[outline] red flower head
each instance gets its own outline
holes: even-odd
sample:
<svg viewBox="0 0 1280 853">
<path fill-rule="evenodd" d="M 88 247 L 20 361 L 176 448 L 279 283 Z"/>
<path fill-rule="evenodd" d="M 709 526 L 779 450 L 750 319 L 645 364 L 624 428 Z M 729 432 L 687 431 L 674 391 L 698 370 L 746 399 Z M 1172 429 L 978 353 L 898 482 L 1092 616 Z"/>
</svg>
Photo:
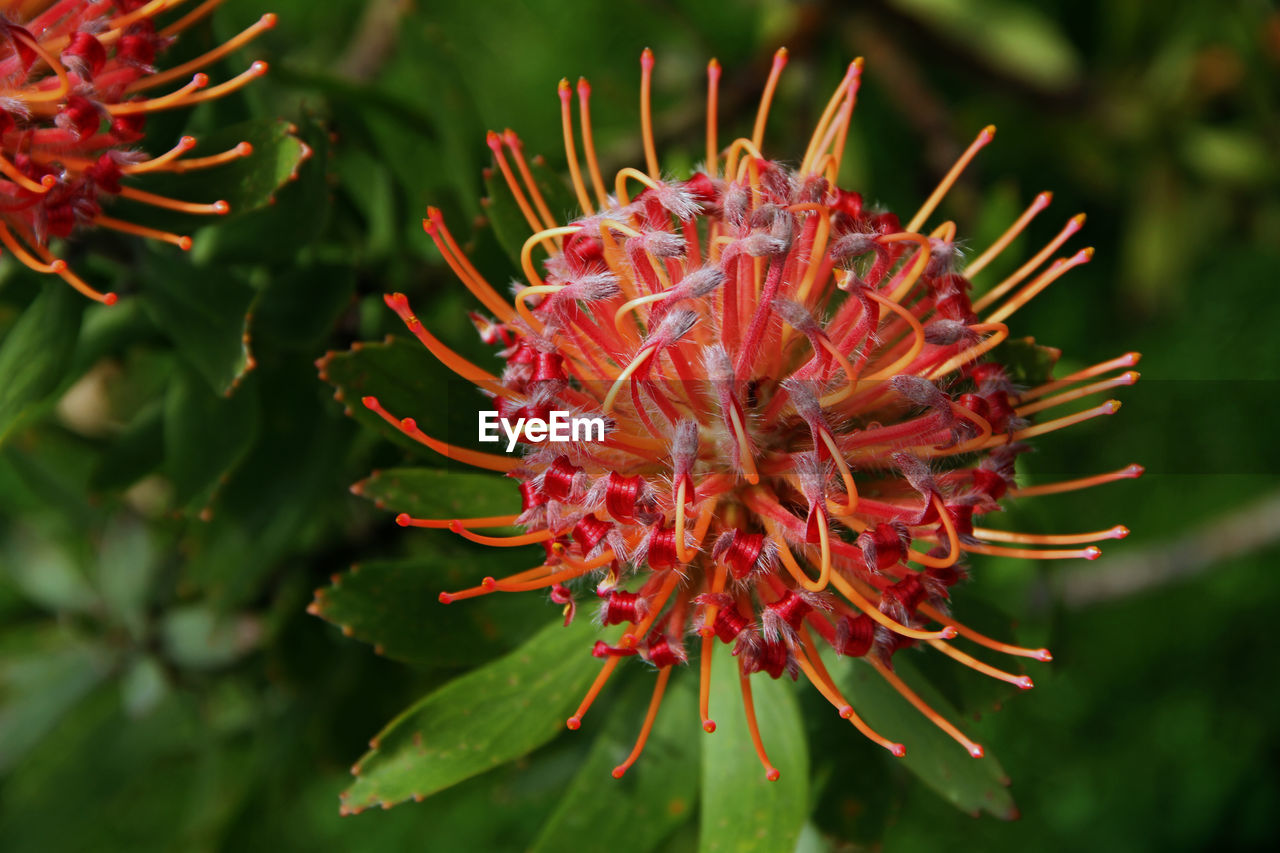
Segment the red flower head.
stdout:
<svg viewBox="0 0 1280 853">
<path fill-rule="evenodd" d="M 191 238 L 113 218 L 104 213 L 104 203 L 114 196 L 188 214 L 226 214 L 228 202 L 188 203 L 130 187 L 131 177 L 150 172 L 183 172 L 215 166 L 252 153 L 248 142 L 217 155 L 184 159 L 197 140 L 183 136 L 172 150 L 154 158 L 133 147 L 143 138 L 147 116 L 158 111 L 190 106 L 231 93 L 266 72 L 266 63 L 256 61 L 240 75 L 214 86 L 202 70 L 275 25 L 275 16 L 269 14 L 218 48 L 176 67 L 158 71 L 155 60 L 183 31 L 210 13 L 219 3 L 203 2 L 181 17 L 163 24 L 155 19 L 184 4 L 184 0 L 61 0 L 40 2 L 0 1 L 0 158 L 0 238 L 4 248 L 32 270 L 56 274 L 88 297 L 111 305 L 116 295 L 94 290 L 48 250 L 49 238 L 70 236 L 79 228 L 96 226 L 168 242 L 186 250 Z"/>
<path fill-rule="evenodd" d="M 950 588 L 966 577 L 965 554 L 1057 559 L 1098 557 L 1092 542 L 1126 536 L 1124 527 L 1076 535 L 1011 534 L 978 525 L 1005 498 L 1071 490 L 1140 474 L 1137 466 L 1093 478 L 1018 489 L 1013 462 L 1031 438 L 1118 410 L 1115 400 L 1036 424 L 1037 414 L 1136 379 L 1133 353 L 1036 387 L 1019 387 L 1000 359 L 1011 315 L 1069 270 L 1091 259 L 1088 248 L 1044 264 L 1082 225 L 1081 215 L 1014 274 L 971 299 L 971 282 L 1051 200 L 1044 192 L 993 246 L 962 266 L 952 222 L 921 230 L 962 169 L 995 134 L 986 127 L 907 224 L 835 184 L 860 81 L 861 61 L 853 63 L 831 97 L 795 169 L 767 159 L 761 151 L 770 101 L 787 56 L 779 50 L 751 135 L 720 148 L 716 117 L 719 65 L 710 64 L 705 170 L 681 181 L 661 173 L 648 110 L 652 54 L 642 57 L 641 118 L 646 168 L 625 168 L 606 186 L 592 146 L 587 82 L 577 84 L 586 177 L 577 157 L 569 83 L 560 83 L 565 150 L 582 217 L 562 226 L 552 215 L 512 132 L 488 137 L 498 166 L 532 233 L 521 253 L 526 283 L 509 302 L 469 262 L 434 208 L 423 224 L 456 274 L 496 319 L 478 322 L 487 340 L 503 345 L 504 370 L 495 375 L 455 354 L 424 328 L 401 293 L 385 300 L 441 362 L 482 389 L 509 423 L 525 417 L 522 458 L 482 453 L 445 444 L 366 397 L 365 404 L 403 432 L 454 460 L 505 473 L 518 481 L 524 509 L 518 516 L 433 520 L 398 516 L 400 525 L 448 528 L 470 540 L 494 546 L 542 543 L 547 559 L 527 571 L 440 596 L 446 603 L 497 592 L 547 590 L 572 619 L 575 603 L 596 596 L 601 625 L 626 624 L 618 644 L 595 643 L 603 669 L 568 725 L 577 729 L 593 700 L 625 657 L 640 657 L 659 671 L 649 715 L 632 755 L 613 772 L 618 777 L 638 758 L 672 670 L 697 658 L 704 728 L 711 732 L 709 681 L 715 644 L 732 646 L 754 745 L 770 779 L 777 777 L 755 723 L 750 676 L 803 676 L 864 735 L 899 756 L 906 748 L 871 729 L 842 695 L 819 657 L 819 643 L 864 659 L 903 696 L 976 757 L 983 749 L 926 704 L 893 672 L 893 657 L 901 648 L 924 644 L 986 675 L 1029 689 L 1031 678 L 984 663 L 951 642 L 958 637 L 985 649 L 1047 662 L 1049 651 L 1016 647 L 976 632 L 948 613 Z M 555 410 L 605 420 L 603 440 L 545 444 L 536 420 Z M 503 524 L 523 525 L 524 535 L 496 538 L 473 530 Z"/>
</svg>

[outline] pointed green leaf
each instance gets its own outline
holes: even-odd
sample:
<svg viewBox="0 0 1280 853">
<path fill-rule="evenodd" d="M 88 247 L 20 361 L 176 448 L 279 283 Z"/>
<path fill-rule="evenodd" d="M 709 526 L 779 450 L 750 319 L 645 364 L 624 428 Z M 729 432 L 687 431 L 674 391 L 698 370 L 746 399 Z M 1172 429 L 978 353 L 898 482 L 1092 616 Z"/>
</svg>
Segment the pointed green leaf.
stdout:
<svg viewBox="0 0 1280 853">
<path fill-rule="evenodd" d="M 338 319 L 351 303 L 356 283 L 353 267 L 346 265 L 317 263 L 273 274 L 254 307 L 252 322 L 253 337 L 265 346 L 304 348 L 314 352 L 312 348 L 330 336 Z"/>
<path fill-rule="evenodd" d="M 90 485 L 94 491 L 124 490 L 162 465 L 165 453 L 164 434 L 164 401 L 154 401 L 138 411 L 131 421 L 112 441 L 108 448 L 100 456 L 91 476 Z"/>
<path fill-rule="evenodd" d="M 429 795 L 486 770 L 529 753 L 562 731 L 565 722 L 602 665 L 589 651 L 598 629 L 587 619 L 578 619 L 570 626 L 552 623 L 513 653 L 444 685 L 395 718 L 374 740 L 375 747 L 355 766 L 356 780 L 342 796 L 347 810 L 379 805 L 388 806 L 413 798 Z"/>
<path fill-rule="evenodd" d="M 475 585 L 485 573 L 500 576 L 528 564 L 512 565 L 513 555 L 451 542 L 444 538 L 453 534 L 436 533 L 440 545 L 427 554 L 410 559 L 362 563 L 336 578 L 331 586 L 318 590 L 309 610 L 391 658 L 424 667 L 474 666 L 513 648 L 559 613 L 558 609 L 531 595 L 493 595 L 474 601 L 445 605 L 438 601 L 439 592 Z"/>
<path fill-rule="evenodd" d="M 50 282 L 43 287 L 40 293 L 9 330 L 0 343 L 0 443 L 4 442 L 17 426 L 29 417 L 35 408 L 57 389 L 70 363 L 85 302 L 84 298 L 59 282 Z"/>
<path fill-rule="evenodd" d="M 229 396 L 215 395 L 202 380 L 188 371 L 182 371 L 167 396 L 165 405 L 166 471 L 174 489 L 174 504 L 197 510 L 206 507 L 218 486 L 248 452 L 258 428 L 259 402 L 255 387 L 241 387 Z"/>
<path fill-rule="evenodd" d="M 0 772 L 8 771 L 82 698 L 111 671 L 112 657 L 107 649 L 85 642 L 60 626 L 46 626 L 37 628 L 17 627 L 0 636 Z"/>
<path fill-rule="evenodd" d="M 963 811 L 976 815 L 984 811 L 1002 819 L 1013 819 L 1018 811 L 1007 789 L 1008 779 L 997 760 L 989 754 L 980 759 L 973 759 L 964 748 L 920 714 L 868 665 L 861 661 L 837 656 L 832 653 L 824 658 L 836 684 L 867 723 L 886 737 L 904 744 L 906 748 L 902 763 L 926 784 Z M 894 661 L 895 672 L 932 707 L 963 730 L 960 719 L 949 702 L 918 674 L 905 655 L 897 655 Z"/>
<path fill-rule="evenodd" d="M 752 746 L 739 684 L 738 660 L 726 652 L 718 655 L 712 666 L 711 711 L 718 728 L 703 740 L 701 829 L 699 850 L 703 853 L 739 853 L 792 850 L 807 820 L 809 804 L 809 761 L 806 739 L 792 682 L 755 675 L 750 680 L 758 725 L 768 756 L 781 775 L 776 781 L 769 782 Z"/>
<path fill-rule="evenodd" d="M 698 793 L 699 742 L 706 737 L 697 715 L 695 680 L 688 672 L 676 672 L 667 691 L 641 758 L 621 779 L 611 779 L 611 771 L 629 755 L 642 725 L 656 677 L 653 673 L 631 685 L 591 747 L 591 751 L 532 847 L 533 853 L 571 850 L 577 853 L 645 853 L 655 849 L 679 826 L 691 820 Z"/>
<path fill-rule="evenodd" d="M 442 519 L 507 515 L 520 512 L 520 497 L 515 482 L 498 474 L 423 468 L 394 468 L 374 472 L 371 476 L 353 486 L 352 491 L 374 502 L 379 508 L 408 513 L 414 517 Z"/>
<path fill-rule="evenodd" d="M 300 138 L 288 137 L 272 150 L 261 175 L 254 175 L 248 197 L 262 200 L 260 204 L 243 206 L 246 213 L 204 228 L 195 237 L 192 254 L 197 264 L 226 263 L 260 264 L 269 261 L 290 261 L 298 250 L 312 242 L 328 218 L 332 200 L 327 178 L 329 137 L 326 129 L 313 120 L 303 123 L 296 131 Z M 252 157 L 244 161 L 247 169 Z"/>
<path fill-rule="evenodd" d="M 248 336 L 248 314 L 256 295 L 254 289 L 228 270 L 193 267 L 178 257 L 169 256 L 168 249 L 157 249 L 152 252 L 141 280 L 145 288 L 139 297 L 155 323 L 170 337 L 178 351 L 217 394 L 228 394 L 253 365 Z"/>
</svg>

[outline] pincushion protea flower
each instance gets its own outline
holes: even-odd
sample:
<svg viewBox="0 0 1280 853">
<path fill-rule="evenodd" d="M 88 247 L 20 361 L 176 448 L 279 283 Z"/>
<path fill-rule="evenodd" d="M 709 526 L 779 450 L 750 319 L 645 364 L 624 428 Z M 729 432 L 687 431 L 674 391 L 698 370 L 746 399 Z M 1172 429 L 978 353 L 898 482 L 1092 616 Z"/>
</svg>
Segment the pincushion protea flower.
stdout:
<svg viewBox="0 0 1280 853">
<path fill-rule="evenodd" d="M 621 776 L 642 751 L 673 669 L 688 664 L 690 643 L 699 647 L 700 705 L 705 731 L 712 732 L 709 683 L 715 643 L 732 645 L 750 734 L 769 779 L 777 778 L 756 723 L 750 676 L 803 676 L 865 736 L 899 756 L 906 748 L 873 730 L 842 695 L 819 655 L 820 642 L 842 655 L 863 657 L 905 699 L 977 758 L 983 749 L 912 691 L 892 670 L 895 652 L 922 643 L 983 674 L 1029 689 L 1031 678 L 981 661 L 951 642 L 958 637 L 989 650 L 1047 662 L 1049 651 L 1014 646 L 975 631 L 949 615 L 949 589 L 966 577 L 965 554 L 1045 559 L 1097 558 L 1095 542 L 1127 535 L 1124 526 L 1084 534 L 1044 535 L 1003 532 L 974 524 L 1004 499 L 1075 490 L 1141 474 L 1139 467 L 1021 490 L 1014 485 L 1014 461 L 1029 439 L 1118 410 L 1116 400 L 1034 424 L 1037 415 L 1137 379 L 1133 352 L 1036 387 L 1016 387 L 999 358 L 1011 315 L 1069 270 L 1091 259 L 1089 248 L 1044 264 L 1082 225 L 1080 215 L 1014 273 L 971 300 L 971 283 L 1051 201 L 1043 192 L 992 246 L 960 268 L 953 222 L 920 231 L 962 170 L 995 133 L 986 127 L 905 226 L 894 213 L 874 212 L 835 183 L 863 69 L 856 60 L 831 97 L 795 169 L 762 154 L 767 117 L 787 53 L 779 50 L 750 135 L 720 148 L 717 125 L 718 64 L 709 64 L 705 169 L 684 181 L 662 176 L 655 148 L 649 102 L 653 55 L 643 53 L 640 108 L 645 169 L 625 168 L 606 186 L 594 151 L 586 80 L 576 87 L 585 170 L 578 160 L 570 85 L 560 83 L 564 146 L 582 217 L 565 225 L 554 219 L 513 132 L 488 136 L 496 163 L 531 232 L 520 255 L 526 282 L 509 302 L 471 265 L 435 208 L 423 224 L 456 275 L 495 318 L 476 317 L 485 340 L 503 345 L 504 370 L 493 374 L 455 354 L 423 327 L 402 293 L 385 300 L 438 360 L 479 387 L 510 422 L 560 411 L 607 418 L 608 433 L 599 443 L 542 444 L 526 433 L 520 459 L 446 445 L 366 396 L 364 404 L 407 435 L 454 460 L 505 474 L 518 482 L 524 512 L 506 517 L 427 519 L 398 515 L 400 525 L 448 529 L 476 542 L 500 547 L 542 543 L 546 561 L 517 574 L 439 596 L 446 603 L 493 593 L 544 590 L 573 618 L 577 601 L 598 597 L 601 625 L 627 625 L 617 644 L 595 643 L 603 668 L 567 726 L 575 728 L 623 658 L 637 656 L 658 670 L 653 697 L 635 749 L 613 774 Z M 504 525 L 523 525 L 523 535 L 502 538 L 474 531 Z"/>
<path fill-rule="evenodd" d="M 104 215 L 103 202 L 114 196 L 187 214 L 227 214 L 228 202 L 194 203 L 169 198 L 128 186 L 124 181 L 136 175 L 158 172 L 179 173 L 216 166 L 251 154 L 251 146 L 244 142 L 225 152 L 197 158 L 184 157 L 196 144 L 194 137 L 183 136 L 172 150 L 153 158 L 132 147 L 142 138 L 148 115 L 158 111 L 190 106 L 234 92 L 267 71 L 266 62 L 254 62 L 238 76 L 214 86 L 202 70 L 275 25 L 275 15 L 269 14 L 217 48 L 171 69 L 157 70 L 154 60 L 177 36 L 221 5 L 221 0 L 207 0 L 168 24 L 157 24 L 156 18 L 185 4 L 185 0 L 25 0 L 0 0 L 0 174 L 0 240 L 7 251 L 32 270 L 58 275 L 87 297 L 112 305 L 116 296 L 93 289 L 48 249 L 49 238 L 70 236 L 77 228 L 100 227 L 160 240 L 188 249 L 191 238 Z"/>
</svg>

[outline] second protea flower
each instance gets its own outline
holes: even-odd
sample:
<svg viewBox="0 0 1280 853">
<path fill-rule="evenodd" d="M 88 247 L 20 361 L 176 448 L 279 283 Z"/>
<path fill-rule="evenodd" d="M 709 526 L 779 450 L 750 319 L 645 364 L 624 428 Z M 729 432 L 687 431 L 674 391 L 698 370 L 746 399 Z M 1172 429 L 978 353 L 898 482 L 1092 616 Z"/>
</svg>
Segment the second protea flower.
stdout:
<svg viewBox="0 0 1280 853">
<path fill-rule="evenodd" d="M 603 668 L 567 725 L 576 730 L 607 679 L 625 659 L 636 656 L 658 670 L 649 714 L 633 753 L 613 772 L 619 777 L 640 755 L 672 670 L 691 664 L 700 673 L 703 728 L 713 731 L 709 675 L 713 666 L 737 666 L 751 737 L 769 778 L 776 778 L 752 709 L 752 675 L 804 677 L 864 735 L 897 755 L 906 749 L 870 728 L 840 692 L 818 653 L 823 643 L 842 655 L 862 657 L 911 704 L 977 757 L 983 750 L 911 690 L 892 670 L 896 652 L 923 644 L 989 676 L 1030 688 L 1031 678 L 980 661 L 951 641 L 1044 662 L 1049 651 L 1013 646 L 979 633 L 949 615 L 949 590 L 966 576 L 966 554 L 1057 559 L 1098 557 L 1094 542 L 1126 535 L 1123 526 L 1079 535 L 1003 533 L 977 523 L 1005 498 L 1076 489 L 1141 473 L 1137 466 L 1086 479 L 1018 489 L 1013 464 L 1030 438 L 1116 411 L 1115 400 L 1036 423 L 1039 414 L 1135 379 L 1133 353 L 1035 387 L 1018 387 L 999 359 L 1011 314 L 1092 253 L 1088 248 L 1049 260 L 1083 223 L 1080 216 L 1016 272 L 971 299 L 972 282 L 1051 200 L 1042 193 L 995 244 L 962 265 L 952 222 L 921 230 L 962 169 L 995 133 L 985 128 L 923 206 L 905 224 L 893 213 L 875 211 L 835 183 L 860 83 L 861 61 L 851 64 L 794 168 L 768 159 L 762 150 L 770 103 L 787 55 L 779 51 L 750 135 L 721 148 L 717 133 L 718 64 L 709 65 L 705 169 L 684 181 L 662 175 L 655 148 L 648 105 L 653 56 L 642 56 L 641 120 L 646 168 L 624 168 L 606 185 L 596 158 L 589 120 L 589 86 L 579 82 L 580 137 L 574 133 L 572 89 L 561 82 L 564 145 L 582 217 L 563 225 L 551 214 L 514 134 L 491 134 L 488 144 L 531 233 L 521 252 L 526 280 L 510 301 L 479 275 L 433 208 L 424 225 L 455 273 L 493 317 L 476 317 L 485 339 L 502 345 L 503 369 L 492 373 L 463 359 L 424 329 L 400 293 L 386 301 L 441 362 L 479 387 L 509 423 L 548 418 L 553 410 L 606 421 L 604 440 L 549 444 L 528 430 L 520 458 L 457 448 L 435 439 L 370 397 L 363 402 L 403 432 L 448 457 L 514 478 L 524 501 L 519 515 L 456 519 L 398 518 L 401 525 L 447 528 L 473 541 L 500 547 L 541 542 L 546 560 L 512 576 L 440 595 L 445 603 L 497 592 L 546 591 L 571 619 L 581 602 L 594 600 L 599 623 L 626 626 L 617 644 L 595 643 Z M 523 526 L 523 535 L 502 538 L 474 531 L 506 525 Z M 733 649 L 715 662 L 717 644 Z"/>
<path fill-rule="evenodd" d="M 160 172 L 180 173 L 219 165 L 252 153 L 248 142 L 224 152 L 196 158 L 184 156 L 197 145 L 194 137 L 182 137 L 173 149 L 154 157 L 133 147 L 143 138 L 147 118 L 158 111 L 188 107 L 229 94 L 266 72 L 266 62 L 253 62 L 242 74 L 213 86 L 204 70 L 276 24 L 270 13 L 216 49 L 164 71 L 156 68 L 157 58 L 180 34 L 221 5 L 218 0 L 196 4 L 187 14 L 160 22 L 156 19 L 184 5 L 185 0 L 0 0 L 0 187 L 0 242 L 5 250 L 34 271 L 56 274 L 88 297 L 111 305 L 116 295 L 95 290 L 49 250 L 49 239 L 69 237 L 79 228 L 100 227 L 190 247 L 191 238 L 107 215 L 104 205 L 116 197 L 187 214 L 227 214 L 231 209 L 226 201 L 192 202 L 164 197 L 128 185 L 135 176 Z"/>
</svg>

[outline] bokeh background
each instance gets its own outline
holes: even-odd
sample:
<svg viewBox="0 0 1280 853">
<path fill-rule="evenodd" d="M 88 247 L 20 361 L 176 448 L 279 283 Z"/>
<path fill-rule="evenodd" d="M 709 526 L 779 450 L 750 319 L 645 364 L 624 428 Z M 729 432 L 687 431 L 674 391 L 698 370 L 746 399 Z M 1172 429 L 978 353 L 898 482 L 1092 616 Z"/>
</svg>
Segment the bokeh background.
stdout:
<svg viewBox="0 0 1280 853">
<path fill-rule="evenodd" d="M 1025 254 L 1081 210 L 1096 257 L 1017 315 L 1015 330 L 1064 349 L 1064 368 L 1141 350 L 1143 378 L 1118 415 L 1039 442 L 1027 476 L 1080 475 L 1142 462 L 1145 478 L 1010 506 L 1010 528 L 1075 531 L 1126 523 L 1134 533 L 1094 563 L 1043 565 L 975 557 L 973 583 L 957 593 L 957 611 L 1014 614 L 1019 638 L 1052 646 L 1056 661 L 1030 669 L 1038 688 L 1013 697 L 970 686 L 979 676 L 939 670 L 938 679 L 1009 774 L 1019 820 L 966 815 L 845 727 L 826 726 L 821 700 L 804 696 L 814 780 L 802 849 L 1255 850 L 1274 842 L 1280 799 L 1275 613 L 1280 600 L 1280 451 L 1274 436 L 1280 417 L 1280 157 L 1280 14 L 1270 2 L 929 0 L 854 2 L 409 2 L 405 0 L 228 0 L 194 41 L 232 34 L 267 10 L 281 21 L 251 52 L 271 59 L 271 74 L 237 98 L 152 127 L 158 149 L 185 127 L 204 134 L 253 117 L 286 116 L 315 152 L 271 206 L 201 231 L 191 256 L 95 235 L 77 248 L 94 276 L 126 297 L 115 308 L 65 307 L 47 394 L 0 436 L 0 845 L 5 851 L 292 849 L 524 850 L 537 841 L 590 744 L 570 736 L 422 802 L 340 818 L 337 798 L 371 735 L 422 694 L 517 644 L 557 613 L 530 595 L 471 616 L 440 612 L 434 592 L 487 573 L 482 556 L 425 531 L 407 531 L 347 488 L 376 468 L 423 460 L 348 415 L 312 362 L 398 330 L 380 294 L 403 289 L 453 344 L 468 350 L 467 300 L 418 225 L 428 202 L 462 225 L 483 214 L 484 130 L 511 127 L 560 170 L 557 81 L 589 76 L 598 141 L 607 169 L 637 161 L 637 55 L 647 45 L 658 55 L 654 97 L 664 166 L 684 175 L 700 158 L 705 61 L 715 55 L 725 68 L 724 126 L 746 131 L 775 48 L 792 51 L 765 142 L 773 157 L 794 157 L 850 57 L 868 60 L 842 184 L 908 214 L 982 125 L 1000 129 L 943 207 L 975 247 L 985 246 L 1041 189 L 1056 197 L 1016 250 Z M 354 638 L 306 610 L 315 591 L 355 563 L 385 566 L 387 613 L 369 615 Z M 50 283 L 3 259 L 0 263 L 0 364 L 11 333 Z M 630 813 L 582 830 L 571 849 L 630 850 Z M 697 850 L 696 800 L 667 836 L 643 849 Z M 325 362 L 339 390 L 357 388 L 370 365 L 344 354 Z M 482 227 L 474 237 L 480 264 L 501 274 L 505 262 Z M 408 390 L 439 388 L 428 358 Z"/>
</svg>

